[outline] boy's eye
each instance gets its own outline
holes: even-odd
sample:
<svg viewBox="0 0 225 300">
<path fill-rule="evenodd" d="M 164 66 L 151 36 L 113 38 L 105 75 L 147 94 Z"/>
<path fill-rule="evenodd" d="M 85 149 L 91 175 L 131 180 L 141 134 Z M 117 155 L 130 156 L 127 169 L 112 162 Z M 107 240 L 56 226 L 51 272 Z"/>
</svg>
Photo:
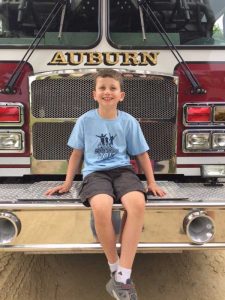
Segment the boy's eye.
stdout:
<svg viewBox="0 0 225 300">
<path fill-rule="evenodd" d="M 107 87 L 103 86 L 99 86 L 98 89 L 102 91 L 107 89 Z M 109 87 L 109 89 L 113 91 L 117 90 L 117 87 L 111 86 L 113 87 Z"/>
</svg>

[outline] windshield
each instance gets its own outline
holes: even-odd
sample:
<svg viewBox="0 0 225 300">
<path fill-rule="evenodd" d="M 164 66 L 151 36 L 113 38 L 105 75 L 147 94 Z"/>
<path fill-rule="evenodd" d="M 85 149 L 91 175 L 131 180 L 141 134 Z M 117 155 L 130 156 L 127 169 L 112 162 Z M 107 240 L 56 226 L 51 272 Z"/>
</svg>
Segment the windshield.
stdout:
<svg viewBox="0 0 225 300">
<path fill-rule="evenodd" d="M 41 40 L 40 45 L 57 48 L 57 47 L 75 47 L 87 48 L 93 46 L 96 42 L 99 36 L 99 0 L 71 0 L 66 2 L 66 6 L 60 10 L 54 19 Z M 37 33 L 40 29 L 48 16 L 57 2 L 56 0 L 0 0 L 0 45 L 30 45 Z M 62 28 L 61 33 L 60 32 L 60 23 Z"/>
<path fill-rule="evenodd" d="M 225 46 L 225 0 L 154 0 L 146 1 L 168 34 L 172 42 L 176 45 L 190 45 L 207 46 Z M 114 0 L 109 0 L 109 20 L 108 29 L 109 39 L 116 48 L 143 48 L 151 46 L 165 46 L 163 39 L 157 31 L 152 20 L 147 15 L 146 10 L 140 11 L 136 0 L 124 0 L 116 1 L 116 6 Z M 141 14 L 143 14 L 143 22 L 141 22 Z"/>
</svg>

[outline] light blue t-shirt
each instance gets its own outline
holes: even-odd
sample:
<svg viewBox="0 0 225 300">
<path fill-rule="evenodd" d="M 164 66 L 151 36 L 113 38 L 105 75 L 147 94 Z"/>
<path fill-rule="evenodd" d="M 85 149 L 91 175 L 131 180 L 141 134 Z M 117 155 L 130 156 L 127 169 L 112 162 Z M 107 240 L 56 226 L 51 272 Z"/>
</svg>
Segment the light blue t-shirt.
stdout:
<svg viewBox="0 0 225 300">
<path fill-rule="evenodd" d="M 80 149 L 84 150 L 84 167 L 82 171 L 84 177 L 91 173 L 96 171 L 107 170 L 130 165 L 130 155 L 134 156 L 145 152 L 149 150 L 149 148 L 139 124 L 137 120 L 126 112 L 120 111 L 115 119 L 104 119 L 99 116 L 97 108 L 82 115 L 77 121 L 73 129 L 68 142 L 69 146 L 75 149 Z"/>
</svg>

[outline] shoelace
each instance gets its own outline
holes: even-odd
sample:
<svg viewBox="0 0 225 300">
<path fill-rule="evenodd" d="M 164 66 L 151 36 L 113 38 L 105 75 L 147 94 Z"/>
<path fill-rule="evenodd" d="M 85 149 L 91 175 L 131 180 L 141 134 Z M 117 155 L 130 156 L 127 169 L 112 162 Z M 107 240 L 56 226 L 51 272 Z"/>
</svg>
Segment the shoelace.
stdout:
<svg viewBox="0 0 225 300">
<path fill-rule="evenodd" d="M 131 281 L 131 283 L 127 283 L 125 284 L 121 283 L 120 286 L 120 291 L 119 291 L 121 294 L 121 296 L 123 292 L 128 291 L 129 291 L 129 295 L 131 296 L 131 300 L 134 299 L 134 300 L 136 299 L 135 295 L 136 297 L 136 293 L 135 286 Z M 134 297 L 132 297 L 133 295 Z"/>
</svg>

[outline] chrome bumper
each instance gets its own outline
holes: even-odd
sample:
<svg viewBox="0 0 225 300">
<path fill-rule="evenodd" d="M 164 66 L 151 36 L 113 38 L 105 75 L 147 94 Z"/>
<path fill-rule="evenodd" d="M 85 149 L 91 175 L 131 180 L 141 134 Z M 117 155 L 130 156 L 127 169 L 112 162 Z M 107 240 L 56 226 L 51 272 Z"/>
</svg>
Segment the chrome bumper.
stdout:
<svg viewBox="0 0 225 300">
<path fill-rule="evenodd" d="M 65 195 L 50 197 L 44 197 L 43 193 L 46 189 L 46 185 L 51 186 L 53 184 L 44 182 L 35 184 L 26 185 L 0 185 L 1 190 L 0 203 L 0 227 L 1 227 L 1 217 L 6 231 L 4 237 L 1 228 L 0 228 L 0 251 L 19 252 L 54 253 L 69 253 L 73 252 L 77 253 L 102 252 L 102 249 L 98 241 L 95 231 L 93 217 L 90 208 L 84 207 L 74 195 L 75 191 Z M 210 188 L 202 186 L 195 187 L 195 194 L 192 186 L 185 185 L 177 186 L 177 184 L 165 182 L 167 183 L 160 183 L 167 192 L 166 198 L 162 199 L 150 196 L 146 204 L 145 216 L 143 230 L 138 248 L 138 252 L 170 251 L 189 250 L 216 249 L 225 249 L 225 187 L 219 188 L 216 192 Z M 184 219 L 193 212 L 201 212 L 207 215 L 213 222 L 214 229 L 213 236 L 209 242 L 205 242 L 201 244 L 193 243 L 184 228 Z M 118 240 L 117 248 L 120 248 L 120 227 L 124 213 L 122 205 L 116 204 L 113 208 L 113 221 Z M 18 228 L 15 220 L 19 220 L 20 228 Z M 188 190 L 190 190 L 190 194 L 195 196 L 188 196 Z M 21 195 L 23 190 L 25 196 Z M 6 219 L 3 218 L 6 213 Z M 37 188 L 35 193 L 35 185 Z"/>
</svg>

